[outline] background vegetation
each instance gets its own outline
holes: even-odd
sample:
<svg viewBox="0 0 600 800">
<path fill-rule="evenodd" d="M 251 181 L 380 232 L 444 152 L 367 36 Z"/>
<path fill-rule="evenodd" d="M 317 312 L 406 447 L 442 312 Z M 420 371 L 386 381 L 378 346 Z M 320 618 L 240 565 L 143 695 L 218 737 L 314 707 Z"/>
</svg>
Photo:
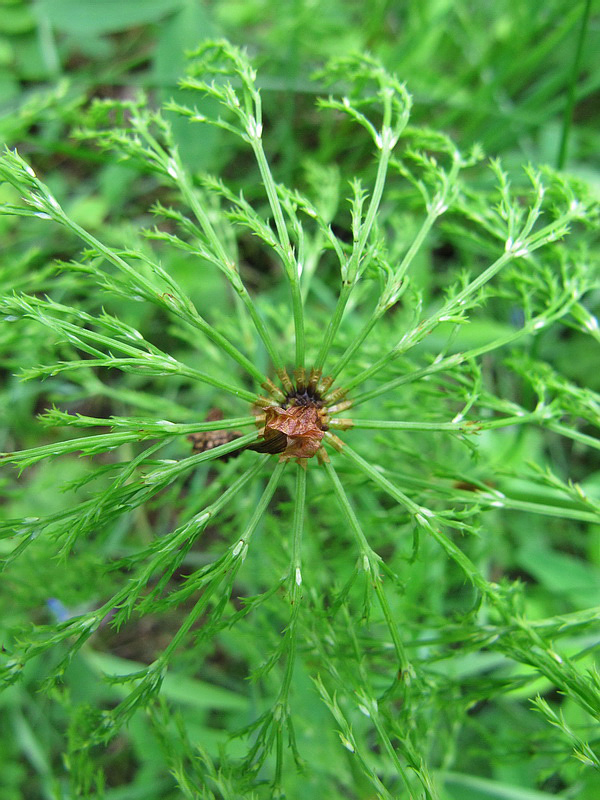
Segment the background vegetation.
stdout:
<svg viewBox="0 0 600 800">
<path fill-rule="evenodd" d="M 53 798 L 312 797 L 571 798 L 598 797 L 600 688 L 596 670 L 600 599 L 598 424 L 598 264 L 595 210 L 600 154 L 598 23 L 585 3 L 310 2 L 232 1 L 0 0 L 0 138 L 18 151 L 60 203 L 69 224 L 9 213 L 0 217 L 4 323 L 0 331 L 2 382 L 0 446 L 24 471 L 1 471 L 3 692 L 0 696 L 0 793 L 3 798 Z M 448 175 L 450 213 L 430 228 L 410 262 L 410 287 L 346 366 L 342 384 L 358 380 L 422 316 L 433 314 L 503 252 L 506 229 L 538 202 L 540 181 L 548 188 L 532 236 L 548 223 L 543 250 L 518 259 L 475 296 L 467 314 L 445 320 L 384 378 L 399 381 L 395 391 L 366 398 L 355 417 L 370 421 L 409 420 L 433 429 L 358 429 L 339 434 L 365 462 L 331 453 L 331 468 L 309 463 L 305 488 L 302 470 L 250 452 L 228 462 L 197 460 L 195 469 L 136 499 L 148 476 L 190 456 L 185 428 L 161 440 L 160 421 L 198 428 L 213 405 L 235 420 L 249 415 L 249 403 L 178 371 L 110 369 L 115 342 L 136 334 L 195 371 L 230 374 L 225 353 L 172 316 L 165 303 L 136 302 L 135 277 L 105 266 L 90 238 L 84 255 L 74 225 L 134 263 L 151 287 L 167 280 L 148 265 L 155 259 L 206 319 L 241 347 L 259 372 L 274 376 L 267 351 L 243 314 L 243 302 L 217 268 L 197 270 L 202 258 L 172 244 L 179 219 L 168 212 L 153 240 L 141 234 L 157 224 L 152 207 L 182 209 L 165 164 L 151 164 L 147 151 L 110 136 L 120 118 L 101 100 L 133 104 L 142 88 L 154 110 L 163 104 L 182 163 L 205 195 L 219 240 L 237 253 L 241 275 L 291 369 L 295 366 L 294 314 L 277 251 L 257 222 L 271 217 L 261 173 L 247 142 L 217 127 L 193 124 L 176 110 L 189 103 L 208 118 L 219 114 L 219 100 L 180 86 L 188 51 L 206 39 L 223 37 L 250 50 L 262 98 L 265 150 L 276 182 L 304 192 L 345 253 L 353 244 L 349 181 L 359 176 L 369 202 L 377 171 L 373 138 L 337 108 L 317 110 L 315 100 L 331 91 L 324 75 L 310 76 L 330 59 L 368 51 L 408 86 L 414 100 L 409 128 L 369 239 L 371 261 L 334 344 L 330 365 L 337 362 L 385 291 L 384 263 L 398 267 L 428 217 L 422 190 L 437 198 Z M 340 295 L 340 271 L 331 246 L 305 275 L 307 366 L 311 365 Z M 0 199 L 10 213 L 34 187 L 22 162 L 5 157 Z M 302 613 L 290 615 L 290 567 L 302 527 Z M 228 575 L 227 551 L 255 522 L 254 539 L 242 571 Z M 208 506 L 220 503 L 224 513 L 201 532 L 185 527 Z M 477 437 L 440 428 L 463 418 L 482 423 Z M 466 363 L 435 373 L 431 365 L 460 351 L 472 353 Z M 465 155 L 463 183 L 453 173 L 448 135 Z M 349 90 L 359 109 L 369 86 L 358 77 Z M 305 222 L 308 256 L 319 235 Z M 491 171 L 474 146 L 503 163 Z M 433 509 L 435 524 L 416 519 L 422 507 Z M 82 347 L 81 331 L 93 331 L 92 352 Z M 189 618 L 193 635 L 172 642 Z M 354 397 L 376 390 L 376 382 L 355 387 Z M 161 561 L 162 541 L 178 545 Z M 241 192 L 258 216 L 235 202 Z M 233 374 L 247 394 L 259 389 Z M 521 415 L 531 424 L 500 424 Z M 426 380 L 402 379 L 423 369 Z M 376 565 L 383 581 L 367 578 Z"/>
</svg>

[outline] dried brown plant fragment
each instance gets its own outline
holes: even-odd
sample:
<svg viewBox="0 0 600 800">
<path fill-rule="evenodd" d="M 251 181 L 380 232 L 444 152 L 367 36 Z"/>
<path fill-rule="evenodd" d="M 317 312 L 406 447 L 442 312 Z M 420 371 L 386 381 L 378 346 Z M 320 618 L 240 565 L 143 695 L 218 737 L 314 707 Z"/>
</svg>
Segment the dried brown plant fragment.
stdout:
<svg viewBox="0 0 600 800">
<path fill-rule="evenodd" d="M 198 453 L 207 451 L 224 444 L 231 442 L 242 435 L 239 431 L 225 430 L 217 430 L 213 431 L 203 431 L 191 434 L 186 437 L 193 444 L 193 453 Z M 218 408 L 213 408 L 207 413 L 206 421 L 217 421 L 223 418 L 223 413 Z M 222 460 L 226 460 L 236 454 L 237 451 L 220 456 Z"/>
<path fill-rule="evenodd" d="M 266 418 L 264 434 L 265 441 L 272 439 L 276 436 L 285 435 L 287 441 L 285 447 L 281 453 L 280 460 L 288 460 L 294 458 L 309 458 L 314 456 L 320 448 L 324 432 L 323 412 L 311 404 L 306 406 L 295 406 L 285 409 L 278 406 L 273 406 L 265 410 Z"/>
</svg>

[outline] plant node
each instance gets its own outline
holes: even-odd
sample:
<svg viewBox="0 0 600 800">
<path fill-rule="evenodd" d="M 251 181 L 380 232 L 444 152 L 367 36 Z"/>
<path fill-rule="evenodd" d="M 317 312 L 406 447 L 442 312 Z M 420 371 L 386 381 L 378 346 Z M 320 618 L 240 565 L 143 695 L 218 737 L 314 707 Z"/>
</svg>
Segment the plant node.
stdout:
<svg viewBox="0 0 600 800">
<path fill-rule="evenodd" d="M 280 454 L 280 460 L 312 458 L 321 447 L 324 432 L 328 430 L 329 418 L 321 395 L 316 388 L 320 375 L 316 370 L 312 370 L 307 384 L 305 370 L 300 368 L 294 371 L 295 384 L 290 382 L 290 387 L 286 386 L 287 392 L 283 403 L 265 408 L 265 420 L 263 440 L 247 448 L 260 452 Z"/>
</svg>

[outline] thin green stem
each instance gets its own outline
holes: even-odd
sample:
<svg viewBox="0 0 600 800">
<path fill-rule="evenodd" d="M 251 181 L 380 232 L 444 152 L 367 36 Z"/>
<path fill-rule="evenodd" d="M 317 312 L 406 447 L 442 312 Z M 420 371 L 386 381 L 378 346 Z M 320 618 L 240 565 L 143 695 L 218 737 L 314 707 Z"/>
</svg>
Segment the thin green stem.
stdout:
<svg viewBox="0 0 600 800">
<path fill-rule="evenodd" d="M 409 350 L 435 329 L 435 327 L 458 310 L 459 312 L 474 293 L 497 274 L 513 257 L 510 252 L 506 252 L 460 292 L 448 301 L 437 311 L 405 334 L 396 346 L 378 360 L 369 368 L 365 370 L 345 384 L 345 390 L 350 391 L 376 374 L 401 355 Z"/>
<path fill-rule="evenodd" d="M 10 453 L 0 453 L 0 460 L 5 463 L 22 464 L 27 465 L 49 457 L 56 457 L 69 453 L 81 451 L 87 455 L 103 452 L 114 449 L 127 443 L 152 438 L 170 438 L 172 434 L 164 432 L 160 435 L 156 433 L 141 434 L 136 432 L 119 432 L 78 438 Z"/>
<path fill-rule="evenodd" d="M 222 270 L 241 299 L 248 312 L 276 370 L 284 367 L 283 363 L 270 334 L 243 282 L 235 264 L 228 256 L 219 237 L 216 233 L 207 214 L 200 203 L 196 192 L 192 186 L 180 162 L 177 162 L 176 168 L 173 172 L 172 176 L 199 223 L 221 265 Z M 265 380 L 265 376 L 261 376 L 260 384 Z"/>
<path fill-rule="evenodd" d="M 275 772 L 273 784 L 275 790 L 280 793 L 283 770 L 283 743 L 284 724 L 287 724 L 291 744 L 293 750 L 291 721 L 289 705 L 289 697 L 296 660 L 298 631 L 297 626 L 302 596 L 302 542 L 306 496 L 306 469 L 300 465 L 297 470 L 294 503 L 294 515 L 292 527 L 292 551 L 289 574 L 287 579 L 289 583 L 289 597 L 292 609 L 289 622 L 285 630 L 286 662 L 283 679 L 278 694 L 276 704 L 263 729 L 270 729 L 270 743 L 275 738 Z"/>
<path fill-rule="evenodd" d="M 151 434 L 158 436 L 166 434 L 171 435 L 185 435 L 192 433 L 225 429 L 232 429 L 256 424 L 257 416 L 250 416 L 212 420 L 199 421 L 191 423 L 175 423 L 168 420 L 155 420 L 146 418 L 126 417 L 118 417 L 98 418 L 81 415 L 72 415 L 61 412 L 50 411 L 40 417 L 45 424 L 54 426 L 91 427 L 105 426 L 114 429 L 125 429 L 125 432 L 136 432 L 144 436 Z M 89 441 L 95 440 L 96 437 L 90 436 Z"/>
<path fill-rule="evenodd" d="M 284 732 L 281 726 L 277 726 L 275 737 L 276 742 L 275 749 L 275 766 L 273 782 L 273 800 L 278 800 L 285 797 L 282 780 L 283 780 L 284 764 L 284 752 L 283 748 Z"/>
<path fill-rule="evenodd" d="M 382 146 L 373 192 L 364 222 L 361 226 L 361 233 L 355 249 L 353 251 L 349 265 L 350 277 L 354 279 L 354 274 L 358 274 L 360 270 L 360 262 L 374 223 L 378 211 L 385 186 L 389 161 L 391 154 L 391 144 L 386 138 L 386 143 Z"/>
<path fill-rule="evenodd" d="M 293 249 L 289 237 L 281 203 L 278 195 L 276 186 L 263 148 L 261 139 L 257 135 L 251 138 L 251 143 L 259 169 L 263 183 L 274 219 L 278 234 L 280 244 L 284 253 L 289 259 L 284 265 L 287 273 L 293 263 Z"/>
<path fill-rule="evenodd" d="M 596 449 L 600 449 L 600 439 L 596 437 L 588 435 L 559 423 L 552 420 L 549 420 L 542 423 L 546 428 L 562 436 L 564 436 L 580 443 L 586 446 Z"/>
<path fill-rule="evenodd" d="M 406 770 L 401 762 L 391 740 L 389 733 L 389 724 L 383 719 L 378 709 L 374 707 L 369 709 L 370 716 L 387 753 L 410 793 L 412 786 Z M 439 794 L 433 785 L 430 777 L 422 762 L 415 752 L 408 738 L 408 734 L 398 740 L 406 757 L 421 783 L 425 792 L 425 800 L 439 800 Z"/>
<path fill-rule="evenodd" d="M 213 502 L 203 508 L 172 532 L 155 540 L 143 550 L 137 552 L 133 558 L 129 556 L 127 560 L 128 566 L 149 559 L 128 582 L 129 592 L 126 603 L 122 603 L 118 614 L 124 614 L 123 619 L 127 618 L 141 594 L 155 573 L 162 569 L 160 578 L 150 594 L 146 593 L 138 608 L 139 613 L 148 613 L 156 609 L 157 596 L 165 587 L 172 574 L 181 564 L 192 546 L 206 527 L 232 500 L 250 480 L 256 476 L 264 466 L 268 456 L 265 456 L 254 464 L 240 476 Z"/>
<path fill-rule="evenodd" d="M 156 484 L 166 485 L 176 479 L 182 476 L 201 463 L 214 459 L 226 454 L 245 447 L 248 444 L 255 442 L 261 435 L 259 431 L 255 431 L 232 441 L 206 451 L 198 453 L 175 463 L 162 466 L 145 476 L 145 483 L 149 486 Z"/>
<path fill-rule="evenodd" d="M 265 155 L 260 135 L 249 136 L 251 143 L 274 218 L 282 253 L 284 270 L 290 284 L 295 334 L 295 342 L 296 368 L 304 367 L 305 353 L 305 341 L 303 300 L 300 285 L 298 267 L 289 236 L 277 190 L 268 162 Z"/>
<path fill-rule="evenodd" d="M 300 586 L 302 585 L 301 566 L 302 553 L 301 551 L 304 522 L 304 518 L 306 499 L 306 488 L 307 474 L 306 470 L 302 465 L 297 468 L 296 481 L 294 515 L 292 531 L 292 559 L 291 563 L 293 575 L 293 581 L 294 591 L 300 598 Z"/>
<path fill-rule="evenodd" d="M 591 0 L 584 0 L 583 4 L 583 11 L 579 33 L 569 83 L 566 106 L 563 115 L 563 123 L 558 155 L 557 160 L 557 168 L 562 170 L 565 164 L 570 133 L 572 124 L 573 112 L 575 104 L 577 80 L 579 75 L 585 38 L 589 22 L 591 6 Z"/>
<path fill-rule="evenodd" d="M 358 466 L 362 472 L 406 509 L 418 525 L 426 529 L 442 547 L 450 558 L 454 560 L 463 571 L 468 579 L 486 596 L 496 602 L 496 595 L 491 585 L 480 573 L 474 564 L 452 540 L 431 522 L 437 516 L 428 509 L 420 506 L 412 500 L 346 444 L 341 450 L 341 454 Z M 331 435 L 325 432 L 325 437 L 329 439 Z"/>
<path fill-rule="evenodd" d="M 357 395 L 351 399 L 352 409 L 378 396 L 394 390 L 402 385 L 411 383 L 432 374 L 452 368 L 463 362 L 467 356 L 462 354 L 455 354 L 435 362 L 428 366 L 413 371 L 380 385 L 369 391 Z"/>
<path fill-rule="evenodd" d="M 85 322 L 102 326 L 104 318 L 97 319 L 80 311 L 78 325 L 58 316 L 58 313 L 74 314 L 75 309 L 48 301 L 42 301 L 36 298 L 18 297 L 11 300 L 10 304 L 22 311 L 28 316 L 57 331 L 78 348 L 96 357 L 85 361 L 68 362 L 34 369 L 36 375 L 47 373 L 54 374 L 66 371 L 97 366 L 122 369 L 129 372 L 138 367 L 140 373 L 160 375 L 178 374 L 215 386 L 252 403 L 260 402 L 258 395 L 188 366 L 144 340 L 136 330 L 134 335 L 126 328 L 124 334 L 146 348 L 142 349 L 138 346 L 85 327 L 80 323 Z M 129 358 L 116 358 L 111 355 L 113 351 L 125 353 Z M 103 345 L 110 355 L 106 355 L 95 346 L 99 344 Z M 56 312 L 52 317 L 47 312 L 48 310 Z"/>
<path fill-rule="evenodd" d="M 438 357 L 430 365 L 410 372 L 363 393 L 356 395 L 352 400 L 352 408 L 406 384 L 411 383 L 438 372 L 453 369 L 462 363 L 475 359 L 488 352 L 502 348 L 528 335 L 532 335 L 538 330 L 548 325 L 566 313 L 568 304 L 575 301 L 572 299 L 567 302 L 560 302 L 546 312 L 531 319 L 523 327 L 503 336 L 497 338 L 485 344 L 461 353 L 456 353 L 442 358 Z"/>
<path fill-rule="evenodd" d="M 405 275 L 414 258 L 419 251 L 436 219 L 439 215 L 439 203 L 443 201 L 441 199 L 432 207 L 395 273 L 391 283 L 394 288 L 390 289 L 390 297 L 386 299 L 386 294 L 380 301 L 358 335 L 353 340 L 333 369 L 328 370 L 328 375 L 335 379 L 344 368 L 367 337 L 377 322 L 396 301 Z"/>
<path fill-rule="evenodd" d="M 324 248 L 325 238 L 321 229 L 318 229 L 312 242 L 309 249 L 308 245 L 301 276 L 301 289 L 303 302 L 305 303 L 312 284 L 312 280 L 314 276 L 319 260 Z"/>
<path fill-rule="evenodd" d="M 378 305 L 373 311 L 368 320 L 366 321 L 361 330 L 354 338 L 338 362 L 333 368 L 328 370 L 328 376 L 335 380 L 363 343 L 377 323 L 386 311 Z"/>
<path fill-rule="evenodd" d="M 406 653 L 404 646 L 401 640 L 382 585 L 382 580 L 379 568 L 380 558 L 370 546 L 348 497 L 338 476 L 331 462 L 325 462 L 325 468 L 331 482 L 339 504 L 355 537 L 359 548 L 362 568 L 371 576 L 372 585 L 374 590 L 391 636 L 398 661 L 400 679 L 405 682 L 409 682 L 414 672 Z"/>
<path fill-rule="evenodd" d="M 344 513 L 350 525 L 351 530 L 356 539 L 362 560 L 361 567 L 369 572 L 374 572 L 375 576 L 378 576 L 378 566 L 381 559 L 370 546 L 336 471 L 331 462 L 325 462 L 324 466 L 335 492 L 338 502 Z"/>
<path fill-rule="evenodd" d="M 141 352 L 139 357 L 124 358 L 107 357 L 70 362 L 33 369 L 36 375 L 48 373 L 55 375 L 59 373 L 82 369 L 89 369 L 95 367 L 113 368 L 131 372 L 135 371 L 141 374 L 148 374 L 161 376 L 172 375 L 184 376 L 205 384 L 211 385 L 250 403 L 260 402 L 260 396 L 253 392 L 232 385 L 213 376 L 177 362 L 173 359 L 169 361 L 163 360 L 158 356 L 153 364 L 152 354 L 145 354 Z"/>
<path fill-rule="evenodd" d="M 294 504 L 294 514 L 292 530 L 292 551 L 289 580 L 290 584 L 290 602 L 292 606 L 291 618 L 286 631 L 286 636 L 289 640 L 288 652 L 285 673 L 278 697 L 278 704 L 287 709 L 289 691 L 291 686 L 296 655 L 297 641 L 297 624 L 302 596 L 302 543 L 306 497 L 306 468 L 298 466 L 296 476 L 296 482 Z"/>
<path fill-rule="evenodd" d="M 233 574 L 237 573 L 246 555 L 250 541 L 273 496 L 285 467 L 285 463 L 280 463 L 274 469 L 267 485 L 241 537 L 233 543 L 217 565 L 216 573 L 203 588 L 202 595 L 186 618 L 184 622 L 161 654 L 159 661 L 166 664 L 172 654 L 183 640 L 194 623 L 207 607 L 213 593 L 228 576 L 229 571 L 233 569 Z"/>
<path fill-rule="evenodd" d="M 340 325 L 349 298 L 353 288 L 351 284 L 342 281 L 342 284 L 333 317 L 327 327 L 321 348 L 315 362 L 315 370 L 321 370 L 332 344 L 334 338 Z"/>
<path fill-rule="evenodd" d="M 305 361 L 305 351 L 304 314 L 303 299 L 299 282 L 296 280 L 291 282 L 291 293 L 295 333 L 295 364 L 296 368 L 300 368 L 304 367 Z"/>
<path fill-rule="evenodd" d="M 382 719 L 379 709 L 379 703 L 372 693 L 370 676 L 365 666 L 363 655 L 356 633 L 354 620 L 347 606 L 344 606 L 343 612 L 359 677 L 358 686 L 356 693 L 360 711 L 371 719 L 399 775 L 402 779 L 409 793 L 412 791 L 408 775 L 393 746 L 388 731 L 389 725 Z M 408 738 L 410 734 L 397 735 L 397 741 L 407 759 L 421 780 L 423 784 L 429 786 L 431 782 L 427 774 L 423 774 L 422 766 L 414 756 L 413 749 Z M 330 664 L 330 672 L 336 679 L 339 685 L 344 686 L 344 682 L 335 668 Z M 385 597 L 380 580 L 374 583 L 375 590 L 379 589 L 381 595 Z M 385 615 L 389 625 L 394 625 L 391 615 Z M 406 695 L 401 700 L 403 707 L 406 702 Z M 389 610 L 386 598 L 385 607 Z M 426 797 L 431 798 L 428 793 Z M 399 670 L 399 680 L 401 674 Z"/>
<path fill-rule="evenodd" d="M 173 304 L 168 304 L 169 310 L 188 324 L 193 324 L 204 334 L 224 351 L 254 378 L 261 384 L 266 378 L 246 356 L 241 353 L 226 337 L 219 332 L 202 317 L 194 307 L 192 314 L 186 314 Z M 122 258 L 110 248 L 72 220 L 71 220 L 61 208 L 56 220 L 62 223 L 119 269 L 145 288 L 149 295 L 161 299 L 153 285 L 137 272 Z"/>
<path fill-rule="evenodd" d="M 363 753 L 362 741 L 357 740 L 354 734 L 353 727 L 347 719 L 338 703 L 335 694 L 332 698 L 319 676 L 314 681 L 321 697 L 338 725 L 338 734 L 344 747 L 348 749 L 359 762 L 365 775 L 374 787 L 377 799 L 386 800 L 394 799 L 370 764 L 372 760 Z"/>
<path fill-rule="evenodd" d="M 600 515 L 592 511 L 586 511 L 565 505 L 554 505 L 528 500 L 521 500 L 497 489 L 492 488 L 485 484 L 479 484 L 473 479 L 473 490 L 461 490 L 454 481 L 450 484 L 445 484 L 441 482 L 416 478 L 410 475 L 394 471 L 394 476 L 403 486 L 426 491 L 434 490 L 439 493 L 467 505 L 480 507 L 485 509 L 500 508 L 507 510 L 523 511 L 548 516 L 594 523 L 599 521 Z M 470 483 L 469 476 L 458 476 L 463 482 Z"/>
<path fill-rule="evenodd" d="M 358 240 L 354 245 L 347 265 L 342 271 L 342 284 L 335 311 L 326 331 L 323 341 L 315 362 L 315 369 L 320 370 L 322 369 L 342 320 L 348 300 L 360 273 L 361 259 L 378 210 L 385 185 L 389 160 L 391 153 L 390 143 L 386 139 L 386 144 L 382 147 L 374 188 L 365 219 L 361 226 Z"/>
<path fill-rule="evenodd" d="M 332 419 L 328 426 L 332 428 L 348 429 L 352 428 L 390 430 L 456 432 L 468 434 L 476 434 L 483 430 L 493 429 L 539 421 L 541 418 L 539 412 L 531 412 L 531 413 L 489 420 L 477 420 L 454 422 L 434 422 L 387 420 L 355 419 Z"/>
</svg>

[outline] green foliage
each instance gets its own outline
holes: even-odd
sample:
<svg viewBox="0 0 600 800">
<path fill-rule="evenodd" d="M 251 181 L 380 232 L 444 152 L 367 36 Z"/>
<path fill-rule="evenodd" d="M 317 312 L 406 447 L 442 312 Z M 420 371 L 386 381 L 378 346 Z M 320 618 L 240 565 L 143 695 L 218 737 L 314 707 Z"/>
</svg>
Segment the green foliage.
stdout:
<svg viewBox="0 0 600 800">
<path fill-rule="evenodd" d="M 97 99 L 77 114 L 76 146 L 102 155 L 101 175 L 113 169 L 132 206 L 103 204 L 99 217 L 69 197 L 74 188 L 11 148 L 0 159 L 2 226 L 15 253 L 27 238 L 45 244 L 2 273 L 3 365 L 21 375 L 5 392 L 8 415 L 17 419 L 24 386 L 35 386 L 20 425 L 6 426 L 3 460 L 24 470 L 19 481 L 8 469 L 0 541 L 4 564 L 2 681 L 7 714 L 1 716 L 8 763 L 22 752 L 37 774 L 5 768 L 6 795 L 223 798 L 302 797 L 543 797 L 562 788 L 590 800 L 598 794 L 600 685 L 593 658 L 598 639 L 600 484 L 593 465 L 599 404 L 597 376 L 579 372 L 579 357 L 600 339 L 593 307 L 598 298 L 597 207 L 584 181 L 530 166 L 509 176 L 497 159 L 486 164 L 477 145 L 464 155 L 448 136 L 409 123 L 412 102 L 405 85 L 374 56 L 336 56 L 316 80 L 334 93 L 322 100 L 317 137 L 333 142 L 311 158 L 275 166 L 260 80 L 244 51 L 221 39 L 197 46 L 178 94 L 160 110 L 142 93 L 122 99 Z M 293 461 L 248 450 L 264 437 L 264 409 L 289 405 L 297 392 L 322 405 L 327 416 L 318 457 Z M 181 137 L 181 120 L 194 131 L 210 126 L 231 143 L 234 164 L 254 157 L 246 178 L 198 174 Z M 94 36 L 185 11 L 183 2 L 123 3 L 87 33 Z M 76 34 L 87 11 L 66 1 L 39 5 L 55 24 Z M 232 434 L 192 455 L 187 435 Z M 299 4 L 289 24 L 310 23 Z M 27 426 L 35 404 L 40 422 Z M 220 14 L 243 12 L 232 2 Z M 216 405 L 225 418 L 207 419 Z"/>
</svg>

